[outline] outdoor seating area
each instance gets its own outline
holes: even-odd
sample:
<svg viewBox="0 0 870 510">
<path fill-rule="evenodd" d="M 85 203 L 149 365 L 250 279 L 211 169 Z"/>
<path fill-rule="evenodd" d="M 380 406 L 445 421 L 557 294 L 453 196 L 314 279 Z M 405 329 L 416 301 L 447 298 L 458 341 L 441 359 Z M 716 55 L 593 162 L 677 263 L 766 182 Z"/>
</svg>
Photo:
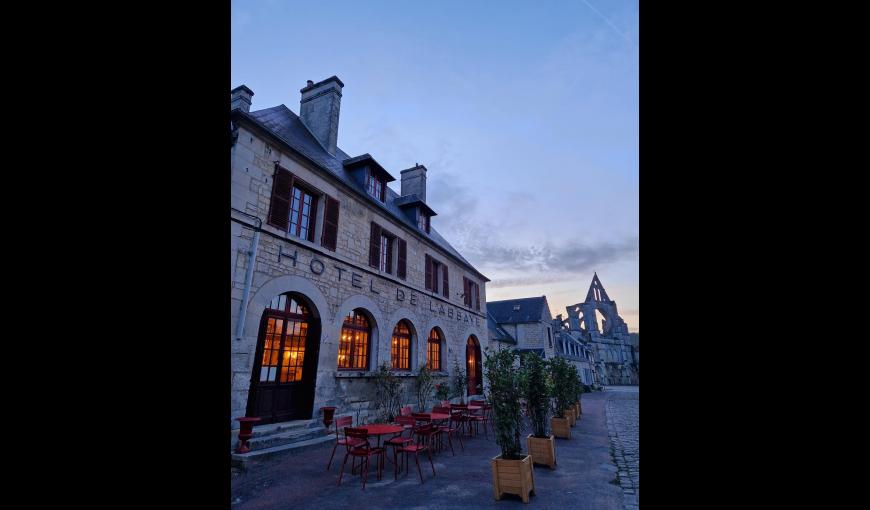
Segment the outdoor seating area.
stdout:
<svg viewBox="0 0 870 510">
<path fill-rule="evenodd" d="M 487 429 L 492 427 L 492 405 L 482 400 L 477 400 L 467 403 L 452 404 L 448 401 L 443 401 L 428 412 L 413 412 L 410 406 L 404 406 L 392 422 L 353 424 L 353 416 L 338 416 L 332 424 L 335 440 L 326 470 L 331 469 L 336 450 L 344 452 L 337 485 L 342 486 L 347 465 L 350 458 L 350 473 L 361 477 L 363 491 L 368 480 L 369 473 L 374 467 L 378 481 L 382 478 L 385 463 L 392 463 L 394 480 L 398 480 L 400 473 L 408 474 L 410 469 L 409 458 L 413 457 L 421 484 L 424 480 L 420 462 L 421 454 L 429 462 L 433 478 L 436 474 L 433 455 L 445 455 L 447 449 L 455 457 L 454 440 L 458 440 L 460 451 L 465 451 L 464 436 L 467 440 L 481 435 L 488 440 L 490 436 Z"/>
</svg>

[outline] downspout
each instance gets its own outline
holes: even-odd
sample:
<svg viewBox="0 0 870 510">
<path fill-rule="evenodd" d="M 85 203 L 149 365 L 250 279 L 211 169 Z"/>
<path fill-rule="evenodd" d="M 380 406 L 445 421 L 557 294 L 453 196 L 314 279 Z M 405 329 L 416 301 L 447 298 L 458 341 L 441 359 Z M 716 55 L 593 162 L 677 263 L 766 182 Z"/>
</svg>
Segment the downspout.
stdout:
<svg viewBox="0 0 870 510">
<path fill-rule="evenodd" d="M 262 224 L 262 220 L 256 216 L 234 208 L 230 208 L 234 211 L 254 219 L 257 223 L 249 250 L 247 251 L 248 259 L 245 278 L 245 285 L 239 311 L 239 318 L 237 322 L 236 335 L 236 340 L 241 340 L 243 335 L 248 301 L 252 284 L 254 265 Z"/>
</svg>

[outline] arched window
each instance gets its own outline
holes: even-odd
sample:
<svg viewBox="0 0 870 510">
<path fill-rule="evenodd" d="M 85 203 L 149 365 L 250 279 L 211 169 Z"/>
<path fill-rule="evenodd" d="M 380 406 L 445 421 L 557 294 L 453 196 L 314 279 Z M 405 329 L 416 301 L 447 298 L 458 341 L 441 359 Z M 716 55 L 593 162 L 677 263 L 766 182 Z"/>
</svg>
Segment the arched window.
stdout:
<svg viewBox="0 0 870 510">
<path fill-rule="evenodd" d="M 371 325 L 361 310 L 357 309 L 348 314 L 345 318 L 341 332 L 337 365 L 339 369 L 367 370 L 369 366 L 369 341 L 371 334 Z"/>
<path fill-rule="evenodd" d="M 437 328 L 432 328 L 429 335 L 427 345 L 428 343 L 427 356 L 427 369 L 435 371 L 441 371 L 441 344 L 442 340 Z"/>
<path fill-rule="evenodd" d="M 305 346 L 308 330 L 309 313 L 306 307 L 287 294 L 283 294 L 273 298 L 267 307 L 263 349 L 263 354 L 261 362 L 260 382 L 278 382 L 283 383 L 300 381 L 303 374 L 303 363 L 305 355 Z"/>
<path fill-rule="evenodd" d="M 410 355 L 411 333 L 409 326 L 406 321 L 402 320 L 395 327 L 393 331 L 391 346 L 391 354 L 392 368 L 396 370 L 410 370 Z"/>
</svg>

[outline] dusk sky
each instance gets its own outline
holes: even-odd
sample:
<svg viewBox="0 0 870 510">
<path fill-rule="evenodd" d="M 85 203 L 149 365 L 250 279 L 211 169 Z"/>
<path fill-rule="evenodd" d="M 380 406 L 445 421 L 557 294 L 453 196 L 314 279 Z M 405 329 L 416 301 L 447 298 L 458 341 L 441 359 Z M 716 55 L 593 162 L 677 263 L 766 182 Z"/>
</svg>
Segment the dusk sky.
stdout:
<svg viewBox="0 0 870 510">
<path fill-rule="evenodd" d="M 431 224 L 491 281 L 485 286 L 488 301 L 546 295 L 553 315 L 565 312 L 565 306 L 583 301 L 595 270 L 632 332 L 639 329 L 638 268 L 638 1 L 595 0 L 555 1 L 328 1 L 232 0 L 231 81 L 227 89 L 243 84 L 254 90 L 252 111 L 283 104 L 298 114 L 301 89 L 309 79 L 316 82 L 336 74 L 344 83 L 337 144 L 351 156 L 370 152 L 393 176 L 417 163 L 427 166 L 427 203 L 438 213 Z M 399 180 L 389 186 L 399 192 Z"/>
</svg>

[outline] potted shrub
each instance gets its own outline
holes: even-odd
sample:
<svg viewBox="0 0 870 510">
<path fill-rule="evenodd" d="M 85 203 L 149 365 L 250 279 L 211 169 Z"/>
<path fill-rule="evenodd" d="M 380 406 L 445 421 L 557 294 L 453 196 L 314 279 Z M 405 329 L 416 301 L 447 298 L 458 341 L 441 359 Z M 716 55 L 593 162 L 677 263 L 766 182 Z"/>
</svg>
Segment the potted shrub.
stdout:
<svg viewBox="0 0 870 510">
<path fill-rule="evenodd" d="M 549 364 L 553 387 L 554 416 L 550 420 L 551 428 L 554 435 L 558 438 L 571 439 L 569 418 L 566 416 L 568 408 L 573 398 L 571 394 L 571 384 L 569 367 L 567 362 L 562 357 L 554 357 Z"/>
<path fill-rule="evenodd" d="M 375 406 L 379 421 L 392 422 L 396 416 L 400 414 L 401 404 L 401 381 L 392 372 L 385 361 L 381 366 L 379 366 L 374 378 L 375 386 Z"/>
<path fill-rule="evenodd" d="M 527 436 L 527 447 L 534 463 L 546 465 L 552 469 L 556 467 L 555 439 L 548 429 L 550 401 L 552 391 L 546 362 L 538 355 L 534 353 L 526 353 L 523 358 L 521 374 L 522 392 L 527 404 L 528 414 L 532 429 L 532 433 Z"/>
<path fill-rule="evenodd" d="M 514 351 L 507 349 L 491 352 L 487 349 L 484 363 L 485 375 L 487 379 L 495 429 L 496 441 L 501 450 L 501 454 L 491 460 L 495 500 L 500 500 L 503 494 L 512 494 L 519 495 L 524 503 L 528 503 L 530 494 L 534 492 L 534 473 L 531 455 L 524 455 L 521 450 L 520 436 L 522 428 L 522 414 L 520 404 L 521 395 L 519 367 L 517 365 L 517 355 Z"/>
</svg>

